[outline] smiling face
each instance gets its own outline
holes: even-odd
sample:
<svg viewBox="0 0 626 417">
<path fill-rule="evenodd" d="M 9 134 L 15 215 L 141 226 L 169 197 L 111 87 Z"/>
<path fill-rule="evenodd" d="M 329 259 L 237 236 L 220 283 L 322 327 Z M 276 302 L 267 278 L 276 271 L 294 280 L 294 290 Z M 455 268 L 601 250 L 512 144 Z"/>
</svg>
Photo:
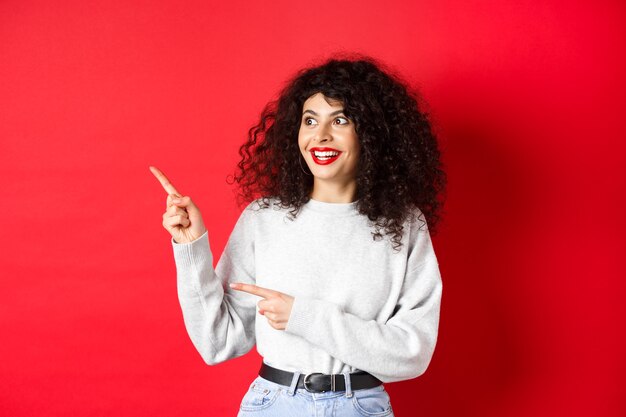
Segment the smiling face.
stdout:
<svg viewBox="0 0 626 417">
<path fill-rule="evenodd" d="M 353 192 L 356 187 L 356 173 L 360 147 L 354 123 L 344 115 L 342 102 L 325 97 L 322 93 L 317 93 L 306 100 L 303 105 L 303 110 L 298 137 L 299 148 L 314 178 L 314 194 L 319 193 L 320 188 L 324 188 L 324 194 L 349 190 Z"/>
</svg>

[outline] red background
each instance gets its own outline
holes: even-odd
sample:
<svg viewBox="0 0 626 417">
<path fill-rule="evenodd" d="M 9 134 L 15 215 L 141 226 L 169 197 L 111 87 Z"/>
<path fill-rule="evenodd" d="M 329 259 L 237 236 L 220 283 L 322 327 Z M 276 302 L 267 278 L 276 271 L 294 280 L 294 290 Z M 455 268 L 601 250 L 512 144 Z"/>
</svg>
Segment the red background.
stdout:
<svg viewBox="0 0 626 417">
<path fill-rule="evenodd" d="M 226 179 L 239 160 L 237 150 L 262 108 L 296 70 L 338 51 L 356 51 L 374 56 L 393 67 L 423 93 L 440 139 L 449 178 L 445 220 L 434 240 L 444 281 L 439 341 L 430 367 L 421 378 L 387 385 L 397 416 L 617 416 L 626 414 L 625 305 L 624 237 L 626 66 L 626 7 L 619 1 L 494 1 L 188 2 L 170 1 L 44 2 L 4 0 L 0 4 L 0 175 L 2 179 L 0 329 L 0 414 L 8 416 L 51 416 L 236 415 L 240 400 L 261 364 L 258 352 L 212 367 L 205 365 L 186 334 L 176 295 L 174 262 L 167 232 L 160 226 L 166 195 L 147 167 L 159 166 L 182 192 L 193 196 L 202 210 L 217 259 L 240 212 Z"/>
</svg>

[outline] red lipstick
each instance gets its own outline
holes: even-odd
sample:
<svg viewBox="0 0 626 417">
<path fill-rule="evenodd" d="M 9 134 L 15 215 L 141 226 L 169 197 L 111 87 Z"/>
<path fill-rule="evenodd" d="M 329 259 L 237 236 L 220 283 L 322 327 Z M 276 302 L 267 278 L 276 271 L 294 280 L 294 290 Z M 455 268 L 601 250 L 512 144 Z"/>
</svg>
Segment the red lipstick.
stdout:
<svg viewBox="0 0 626 417">
<path fill-rule="evenodd" d="M 327 147 L 315 147 L 310 149 L 311 156 L 314 162 L 319 165 L 327 165 L 333 163 L 340 156 L 342 152 L 336 149 Z M 322 152 L 333 152 L 337 154 L 329 157 L 322 157 L 325 159 L 320 159 L 315 155 L 315 151 Z"/>
</svg>

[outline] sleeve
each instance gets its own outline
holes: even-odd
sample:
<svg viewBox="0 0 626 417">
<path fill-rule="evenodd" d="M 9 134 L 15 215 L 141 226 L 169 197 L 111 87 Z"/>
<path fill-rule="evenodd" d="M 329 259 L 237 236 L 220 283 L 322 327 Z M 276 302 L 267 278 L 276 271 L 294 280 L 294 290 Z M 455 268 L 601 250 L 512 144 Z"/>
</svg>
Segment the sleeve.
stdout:
<svg viewBox="0 0 626 417">
<path fill-rule="evenodd" d="M 325 300 L 302 297 L 295 297 L 286 331 L 304 338 L 327 352 L 334 357 L 349 365 L 368 372 L 386 383 L 416 378 L 425 372 L 433 355 L 437 339 L 442 288 L 441 276 L 428 231 L 417 232 L 418 237 L 409 256 L 407 271 L 404 278 L 401 295 L 395 308 L 393 316 L 383 323 L 372 320 L 366 320 L 343 310 L 336 304 Z"/>
<path fill-rule="evenodd" d="M 249 205 L 241 214 L 229 238 L 223 253 L 215 269 L 212 265 L 213 259 L 207 232 L 192 242 L 180 244 L 171 239 L 177 272 L 177 290 L 186 329 L 194 345 L 205 362 L 211 366 L 243 355 L 250 351 L 255 344 L 254 324 L 256 312 L 256 299 L 253 295 L 238 291 L 231 290 L 228 283 L 235 282 L 255 283 L 254 238 L 254 227 Z"/>
</svg>

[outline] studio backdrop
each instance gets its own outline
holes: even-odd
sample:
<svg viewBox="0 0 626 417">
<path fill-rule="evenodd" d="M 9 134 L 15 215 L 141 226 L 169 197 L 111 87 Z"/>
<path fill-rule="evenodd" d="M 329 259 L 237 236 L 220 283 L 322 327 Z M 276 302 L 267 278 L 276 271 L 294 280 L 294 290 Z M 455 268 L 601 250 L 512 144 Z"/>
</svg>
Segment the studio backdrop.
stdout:
<svg viewBox="0 0 626 417">
<path fill-rule="evenodd" d="M 360 53 L 381 60 L 418 92 L 439 139 L 449 181 L 441 230 L 432 237 L 443 279 L 440 329 L 434 356 L 425 374 L 413 380 L 387 384 L 396 415 L 441 417 L 626 416 L 624 396 L 625 350 L 624 218 L 626 6 L 618 1 L 283 1 L 55 1 L 5 0 L 0 3 L 0 167 L 2 212 L 0 216 L 0 416 L 234 416 L 262 361 L 255 349 L 243 356 L 214 366 L 205 365 L 186 333 L 176 291 L 176 274 L 170 237 L 161 224 L 166 194 L 147 168 L 152 164 L 163 170 L 183 193 L 192 197 L 203 212 L 216 262 L 241 211 L 227 177 L 235 172 L 239 148 L 264 107 L 296 71 L 338 53 Z"/>
</svg>

